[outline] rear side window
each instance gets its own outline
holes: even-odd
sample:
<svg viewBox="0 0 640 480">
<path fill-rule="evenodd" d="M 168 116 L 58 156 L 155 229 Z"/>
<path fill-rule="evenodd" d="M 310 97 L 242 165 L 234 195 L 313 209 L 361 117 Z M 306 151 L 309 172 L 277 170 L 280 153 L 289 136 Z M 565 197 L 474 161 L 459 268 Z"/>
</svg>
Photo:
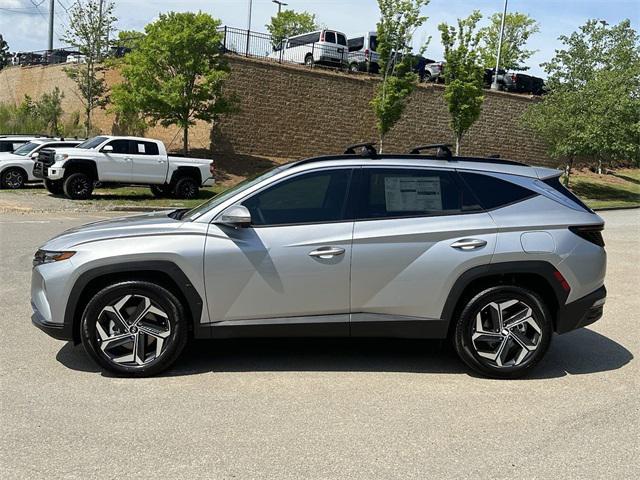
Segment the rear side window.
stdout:
<svg viewBox="0 0 640 480">
<path fill-rule="evenodd" d="M 348 41 L 349 52 L 353 52 L 362 50 L 364 47 L 364 37 L 360 37 L 356 38 L 350 39 Z"/>
<path fill-rule="evenodd" d="M 159 150 L 157 144 L 152 142 L 147 142 L 133 141 L 134 149 L 133 154 L 140 155 L 159 155 Z"/>
<path fill-rule="evenodd" d="M 365 169 L 361 190 L 361 199 L 358 218 L 366 219 L 409 217 L 439 215 L 448 215 L 481 210 L 480 206 L 475 204 L 470 195 L 465 194 L 465 189 L 451 172 L 416 169 Z"/>
<path fill-rule="evenodd" d="M 336 36 L 335 32 L 325 32 L 325 42 L 330 43 L 336 43 Z"/>
<path fill-rule="evenodd" d="M 351 174 L 351 170 L 345 169 L 337 169 L 303 174 L 281 182 L 258 193 L 243 202 L 250 211 L 253 225 L 258 226 L 332 222 L 343 220 L 345 216 L 345 202 Z"/>
<path fill-rule="evenodd" d="M 593 211 L 585 204 L 574 194 L 563 185 L 561 183 L 559 177 L 554 177 L 542 181 L 544 183 L 552 188 L 562 195 L 564 196 L 589 212 Z"/>
<path fill-rule="evenodd" d="M 482 174 L 464 172 L 460 172 L 460 175 L 473 193 L 478 199 L 482 207 L 486 209 L 493 209 L 518 202 L 536 195 L 534 192 L 525 188 L 497 178 Z"/>
</svg>

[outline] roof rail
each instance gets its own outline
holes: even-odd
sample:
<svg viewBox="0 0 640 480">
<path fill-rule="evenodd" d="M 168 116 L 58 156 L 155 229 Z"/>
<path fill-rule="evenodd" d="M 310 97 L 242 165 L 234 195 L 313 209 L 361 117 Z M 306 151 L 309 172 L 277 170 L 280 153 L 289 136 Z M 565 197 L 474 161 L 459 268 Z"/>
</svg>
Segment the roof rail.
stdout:
<svg viewBox="0 0 640 480">
<path fill-rule="evenodd" d="M 449 159 L 452 158 L 452 153 L 450 149 L 451 144 L 429 144 L 425 145 L 418 146 L 414 148 L 410 151 L 410 154 L 420 154 L 422 150 L 436 149 L 436 158 L 445 158 Z"/>
<path fill-rule="evenodd" d="M 364 143 L 355 144 L 347 147 L 344 152 L 345 155 L 354 155 L 358 154 L 356 149 L 361 149 L 359 155 L 367 157 L 373 158 L 377 156 L 377 151 L 375 148 L 375 143 L 366 142 Z"/>
</svg>

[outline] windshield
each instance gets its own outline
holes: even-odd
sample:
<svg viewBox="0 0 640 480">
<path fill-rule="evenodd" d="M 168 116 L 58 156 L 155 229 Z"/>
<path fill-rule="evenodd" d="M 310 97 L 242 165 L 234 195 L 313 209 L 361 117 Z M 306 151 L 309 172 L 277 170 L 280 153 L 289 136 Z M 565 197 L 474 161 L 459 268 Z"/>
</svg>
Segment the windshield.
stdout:
<svg viewBox="0 0 640 480">
<path fill-rule="evenodd" d="M 98 146 L 107 140 L 107 137 L 104 137 L 98 136 L 89 139 L 76 146 L 75 148 L 84 149 L 92 149 Z"/>
<path fill-rule="evenodd" d="M 289 165 L 283 165 L 271 169 L 266 172 L 253 177 L 248 178 L 234 186 L 220 193 L 206 202 L 185 213 L 182 218 L 186 220 L 195 220 L 211 209 L 214 208 L 231 197 L 257 184 L 262 181 L 275 175 L 285 169 L 289 167 Z"/>
<path fill-rule="evenodd" d="M 15 155 L 26 156 L 33 151 L 36 147 L 40 146 L 40 144 L 32 142 L 28 142 L 18 148 L 13 152 Z"/>
</svg>

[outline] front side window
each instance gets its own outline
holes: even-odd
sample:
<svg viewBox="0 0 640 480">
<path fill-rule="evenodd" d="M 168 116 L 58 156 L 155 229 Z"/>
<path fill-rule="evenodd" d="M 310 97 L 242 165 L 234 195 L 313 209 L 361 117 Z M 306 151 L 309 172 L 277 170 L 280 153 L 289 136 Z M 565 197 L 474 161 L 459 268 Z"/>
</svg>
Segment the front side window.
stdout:
<svg viewBox="0 0 640 480">
<path fill-rule="evenodd" d="M 351 175 L 350 168 L 315 172 L 299 175 L 289 180 L 285 180 L 254 195 L 242 203 L 250 210 L 252 218 L 252 224 L 256 226 L 335 222 L 345 219 L 345 207 L 346 197 Z"/>
<path fill-rule="evenodd" d="M 365 169 L 361 193 L 361 199 L 358 218 L 365 219 L 410 217 L 438 215 L 448 215 L 482 210 L 456 179 L 453 172 L 417 169 Z"/>
<path fill-rule="evenodd" d="M 340 45 L 345 46 L 347 45 L 347 41 L 345 36 L 342 34 L 337 34 L 337 43 Z"/>
<path fill-rule="evenodd" d="M 370 35 L 369 41 L 370 43 L 369 47 L 372 51 L 376 52 L 377 50 L 377 35 Z"/>
<path fill-rule="evenodd" d="M 113 151 L 109 153 L 118 154 L 129 154 L 129 147 L 130 141 L 128 140 L 115 140 L 107 144 L 113 147 Z"/>
</svg>

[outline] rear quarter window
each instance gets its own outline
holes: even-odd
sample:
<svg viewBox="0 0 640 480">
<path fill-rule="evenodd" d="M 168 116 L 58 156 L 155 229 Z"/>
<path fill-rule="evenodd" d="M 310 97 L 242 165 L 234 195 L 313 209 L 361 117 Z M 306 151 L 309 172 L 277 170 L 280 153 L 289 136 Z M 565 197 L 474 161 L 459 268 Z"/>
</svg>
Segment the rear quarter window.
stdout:
<svg viewBox="0 0 640 480">
<path fill-rule="evenodd" d="M 459 172 L 461 177 L 476 197 L 484 209 L 488 210 L 502 207 L 519 202 L 537 195 L 535 192 L 510 182 L 487 175 L 483 174 L 464 172 Z"/>
<path fill-rule="evenodd" d="M 335 32 L 326 32 L 325 35 L 325 42 L 330 43 L 336 43 L 336 36 Z"/>
</svg>

